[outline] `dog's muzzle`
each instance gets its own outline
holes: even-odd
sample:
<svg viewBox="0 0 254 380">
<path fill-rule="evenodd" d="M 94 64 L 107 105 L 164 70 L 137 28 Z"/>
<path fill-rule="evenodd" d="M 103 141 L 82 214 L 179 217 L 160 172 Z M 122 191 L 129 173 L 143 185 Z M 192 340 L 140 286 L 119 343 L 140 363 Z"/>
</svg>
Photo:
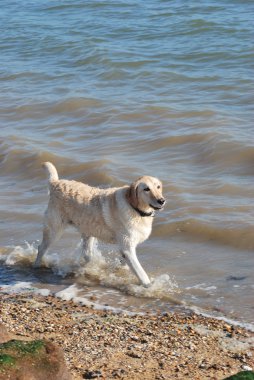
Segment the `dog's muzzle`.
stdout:
<svg viewBox="0 0 254 380">
<path fill-rule="evenodd" d="M 159 198 L 161 199 L 157 199 L 157 202 L 159 206 L 155 206 L 151 204 L 148 205 L 153 208 L 155 210 L 161 210 L 164 206 L 166 202 L 164 198 Z"/>
<path fill-rule="evenodd" d="M 165 199 L 163 198 L 161 198 L 156 201 L 160 204 L 159 205 L 163 206 L 165 203 Z"/>
</svg>

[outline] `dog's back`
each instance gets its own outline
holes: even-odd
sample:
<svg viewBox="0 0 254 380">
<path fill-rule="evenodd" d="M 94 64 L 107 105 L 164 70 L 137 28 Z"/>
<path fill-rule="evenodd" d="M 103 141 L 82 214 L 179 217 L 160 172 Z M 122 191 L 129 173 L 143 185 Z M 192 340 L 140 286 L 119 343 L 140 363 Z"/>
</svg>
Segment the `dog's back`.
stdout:
<svg viewBox="0 0 254 380">
<path fill-rule="evenodd" d="M 111 214 L 116 212 L 117 204 L 115 195 L 118 188 L 103 189 L 95 188 L 83 183 L 71 180 L 60 179 L 53 173 L 51 173 L 51 165 L 44 165 L 49 172 L 49 188 L 50 192 L 48 208 L 46 214 L 46 218 L 49 216 L 52 220 L 52 214 L 61 220 L 63 227 L 70 225 L 74 226 L 83 236 L 93 236 L 103 241 L 110 243 L 115 243 L 115 237 L 114 226 L 112 226 Z"/>
</svg>

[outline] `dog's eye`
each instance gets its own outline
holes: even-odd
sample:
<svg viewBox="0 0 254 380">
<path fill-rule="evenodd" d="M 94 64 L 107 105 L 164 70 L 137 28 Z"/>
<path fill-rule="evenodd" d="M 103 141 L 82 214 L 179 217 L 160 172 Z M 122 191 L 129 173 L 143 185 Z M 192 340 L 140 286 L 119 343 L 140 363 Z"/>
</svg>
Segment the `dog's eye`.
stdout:
<svg viewBox="0 0 254 380">
<path fill-rule="evenodd" d="M 146 192 L 149 192 L 151 190 L 149 189 L 151 188 L 148 187 L 144 188 L 145 193 Z"/>
<path fill-rule="evenodd" d="M 158 184 L 157 189 L 160 189 L 162 187 L 159 185 Z"/>
</svg>

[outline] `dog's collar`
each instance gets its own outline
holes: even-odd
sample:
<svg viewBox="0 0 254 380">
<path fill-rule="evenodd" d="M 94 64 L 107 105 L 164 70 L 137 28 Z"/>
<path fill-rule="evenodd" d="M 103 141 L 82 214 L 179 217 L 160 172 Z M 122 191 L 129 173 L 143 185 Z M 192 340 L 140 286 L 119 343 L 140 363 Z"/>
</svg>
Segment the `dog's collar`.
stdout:
<svg viewBox="0 0 254 380">
<path fill-rule="evenodd" d="M 155 216 L 155 212 L 153 211 L 148 213 L 143 211 L 139 209 L 134 207 L 134 206 L 131 207 L 142 217 L 153 217 Z"/>
</svg>

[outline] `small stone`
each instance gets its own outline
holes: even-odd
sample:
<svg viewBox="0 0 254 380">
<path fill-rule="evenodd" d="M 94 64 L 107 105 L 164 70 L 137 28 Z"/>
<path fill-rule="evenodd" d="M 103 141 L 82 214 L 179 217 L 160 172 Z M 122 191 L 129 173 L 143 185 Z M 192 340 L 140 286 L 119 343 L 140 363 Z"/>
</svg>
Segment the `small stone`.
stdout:
<svg viewBox="0 0 254 380">
<path fill-rule="evenodd" d="M 3 324 L 0 324 L 0 343 L 3 343 L 9 341 L 11 338 L 12 340 L 12 334 L 9 333 Z"/>
<path fill-rule="evenodd" d="M 119 378 L 124 375 L 126 371 L 124 369 L 120 368 L 112 371 L 112 375 L 113 377 L 117 377 Z"/>
<path fill-rule="evenodd" d="M 242 365 L 241 368 L 246 371 L 252 371 L 252 367 L 251 367 L 247 365 Z"/>
<path fill-rule="evenodd" d="M 208 365 L 207 365 L 206 361 L 202 361 L 199 365 L 199 368 L 202 369 L 207 369 Z"/>
<path fill-rule="evenodd" d="M 86 371 L 83 375 L 83 378 L 86 379 L 95 379 L 99 377 L 102 377 L 102 374 L 100 370 L 91 371 L 90 370 Z"/>
<path fill-rule="evenodd" d="M 138 358 L 139 360 L 142 356 L 140 353 L 132 351 L 128 352 L 127 351 L 127 355 L 133 358 Z"/>
<path fill-rule="evenodd" d="M 226 331 L 230 333 L 232 333 L 233 328 L 234 330 L 233 326 L 226 324 L 225 323 L 224 330 L 225 331 Z"/>
</svg>

